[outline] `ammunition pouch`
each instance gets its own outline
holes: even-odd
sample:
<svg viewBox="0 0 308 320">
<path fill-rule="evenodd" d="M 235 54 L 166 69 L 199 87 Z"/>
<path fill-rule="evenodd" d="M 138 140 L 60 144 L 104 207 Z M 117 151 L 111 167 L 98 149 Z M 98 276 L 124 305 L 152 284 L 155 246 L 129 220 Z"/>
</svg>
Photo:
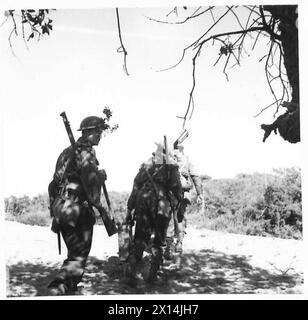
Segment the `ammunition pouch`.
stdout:
<svg viewBox="0 0 308 320">
<path fill-rule="evenodd" d="M 75 227 L 81 215 L 94 226 L 95 222 L 95 215 L 93 211 L 89 206 L 87 202 L 83 200 L 79 193 L 74 190 L 66 189 L 63 195 L 58 195 L 54 200 L 51 205 L 50 210 L 53 216 L 52 231 L 57 233 L 59 227 L 65 225 L 69 225 Z"/>
</svg>

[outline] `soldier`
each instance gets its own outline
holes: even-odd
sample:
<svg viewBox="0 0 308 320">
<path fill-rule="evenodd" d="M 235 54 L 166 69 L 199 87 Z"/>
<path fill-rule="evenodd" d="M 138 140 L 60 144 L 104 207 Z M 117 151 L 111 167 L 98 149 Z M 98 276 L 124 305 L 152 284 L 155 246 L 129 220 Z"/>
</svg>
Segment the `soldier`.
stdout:
<svg viewBox="0 0 308 320">
<path fill-rule="evenodd" d="M 102 181 L 106 180 L 106 171 L 97 169 L 99 164 L 93 146 L 97 146 L 101 139 L 103 131 L 108 129 L 108 125 L 104 119 L 95 116 L 91 116 L 84 119 L 81 123 L 78 131 L 82 132 L 81 136 L 76 142 L 74 148 L 71 146 L 65 149 L 58 158 L 53 179 L 48 188 L 50 200 L 50 204 L 51 216 L 53 217 L 52 230 L 56 233 L 61 233 L 67 248 L 67 258 L 64 262 L 58 273 L 48 286 L 50 295 L 57 295 L 72 294 L 77 291 L 77 285 L 81 280 L 84 272 L 86 261 L 90 251 L 92 242 L 93 228 L 95 221 L 95 215 L 93 211 L 92 206 L 99 210 L 104 210 L 102 206 L 100 198 Z"/>
<path fill-rule="evenodd" d="M 134 180 L 134 184 L 132 192 L 128 200 L 127 207 L 127 220 L 132 220 L 132 213 L 133 209 L 136 222 L 135 232 L 133 242 L 128 255 L 125 274 L 130 285 L 134 287 L 137 283 L 136 272 L 136 264 L 142 260 L 143 253 L 150 243 L 152 232 L 154 235 L 153 244 L 151 250 L 151 264 L 147 282 L 151 283 L 156 280 L 158 271 L 163 261 L 163 248 L 166 244 L 166 234 L 170 219 L 172 210 L 180 203 L 182 194 L 178 165 L 172 158 L 172 152 L 167 152 L 170 157 L 170 161 L 166 160 L 166 164 L 162 164 L 162 158 L 163 144 L 157 144 L 157 150 L 152 158 L 142 164 L 137 175 Z"/>
<path fill-rule="evenodd" d="M 191 190 L 195 188 L 197 195 L 197 203 L 199 206 L 203 206 L 204 200 L 202 193 L 202 183 L 201 179 L 192 163 L 187 156 L 184 155 L 184 147 L 180 144 L 174 152 L 175 158 L 178 164 L 180 173 L 182 189 L 183 193 L 181 202 L 176 213 L 173 214 L 173 218 L 168 228 L 166 241 L 167 245 L 165 250 L 164 257 L 167 260 L 172 260 L 174 256 L 174 253 L 182 254 L 183 250 L 182 246 L 184 237 L 186 233 L 187 219 L 186 214 L 187 206 L 191 204 Z"/>
</svg>

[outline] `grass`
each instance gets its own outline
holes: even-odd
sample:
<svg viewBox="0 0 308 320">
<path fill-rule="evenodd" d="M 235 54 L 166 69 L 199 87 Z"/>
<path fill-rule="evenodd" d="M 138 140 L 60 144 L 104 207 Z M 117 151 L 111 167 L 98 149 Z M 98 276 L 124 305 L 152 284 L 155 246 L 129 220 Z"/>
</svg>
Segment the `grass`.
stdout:
<svg viewBox="0 0 308 320">
<path fill-rule="evenodd" d="M 33 226 L 35 225 L 38 226 L 50 226 L 51 222 L 51 219 L 48 211 L 33 211 L 29 212 L 26 212 L 20 215 L 15 216 L 15 215 L 10 214 L 6 213 L 5 219 L 9 221 L 14 221 L 25 224 Z"/>
<path fill-rule="evenodd" d="M 245 219 L 239 214 L 224 214 L 216 216 L 211 216 L 207 211 L 203 212 L 196 210 L 194 208 L 187 213 L 188 225 L 194 226 L 200 229 L 204 228 L 216 231 L 221 231 L 238 234 L 259 236 L 276 237 L 286 239 L 302 239 L 302 234 L 300 231 L 293 227 L 286 225 L 279 228 L 270 228 L 268 221 L 262 220 Z"/>
<path fill-rule="evenodd" d="M 207 212 L 202 212 L 193 207 L 189 211 L 187 215 L 188 225 L 217 231 L 221 231 L 238 234 L 275 237 L 290 239 L 290 238 L 297 239 L 302 239 L 302 233 L 290 226 L 284 226 L 280 228 L 270 229 L 265 220 L 243 220 L 243 216 L 236 214 L 224 214 L 213 217 Z M 31 212 L 26 212 L 20 215 L 14 215 L 6 213 L 5 220 L 14 221 L 33 226 L 51 226 L 51 219 L 48 211 L 29 211 Z M 97 217 L 97 224 L 102 224 L 100 217 Z"/>
</svg>

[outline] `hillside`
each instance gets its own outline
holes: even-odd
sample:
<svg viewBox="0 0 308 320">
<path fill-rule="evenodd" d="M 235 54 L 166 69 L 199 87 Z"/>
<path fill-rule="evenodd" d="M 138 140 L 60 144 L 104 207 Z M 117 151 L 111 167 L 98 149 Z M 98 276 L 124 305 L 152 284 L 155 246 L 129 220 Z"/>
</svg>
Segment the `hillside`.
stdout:
<svg viewBox="0 0 308 320">
<path fill-rule="evenodd" d="M 230 294 L 235 293 L 276 294 L 291 293 L 298 294 L 303 293 L 303 242 L 299 240 L 290 240 L 230 234 L 202 229 L 188 228 L 184 244 L 184 253 L 182 261 L 182 268 L 177 270 L 173 265 L 165 264 L 160 274 L 160 278 L 157 284 L 148 286 L 141 278 L 137 288 L 131 288 L 124 285 L 121 281 L 121 271 L 117 254 L 117 236 L 108 237 L 103 226 L 95 226 L 93 244 L 83 282 L 80 284 L 82 288 L 80 294 L 87 295 L 134 294 Z M 62 255 L 58 255 L 56 235 L 50 231 L 49 227 L 30 226 L 6 220 L 4 229 L 6 242 L 5 253 L 7 264 L 7 297 L 14 297 L 43 296 L 47 294 L 46 286 L 65 258 L 66 252 L 62 241 Z"/>
</svg>

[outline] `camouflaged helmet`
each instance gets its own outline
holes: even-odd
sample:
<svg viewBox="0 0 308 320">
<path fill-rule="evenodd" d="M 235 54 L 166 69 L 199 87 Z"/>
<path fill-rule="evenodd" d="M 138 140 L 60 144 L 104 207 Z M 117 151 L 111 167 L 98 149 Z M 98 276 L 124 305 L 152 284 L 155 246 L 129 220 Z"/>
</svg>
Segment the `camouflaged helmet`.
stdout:
<svg viewBox="0 0 308 320">
<path fill-rule="evenodd" d="M 104 119 L 96 116 L 89 116 L 82 120 L 82 121 L 80 125 L 80 128 L 77 130 L 80 131 L 91 129 L 99 128 L 103 130 L 107 127 L 106 126 Z"/>
<path fill-rule="evenodd" d="M 152 154 L 154 160 L 156 164 L 162 164 L 164 163 L 165 155 L 165 145 L 163 141 L 157 141 L 156 143 L 155 141 L 156 148 L 156 152 L 155 150 Z M 174 150 L 172 145 L 167 142 L 168 155 L 167 153 L 168 164 L 176 164 L 176 162 L 174 159 Z"/>
</svg>

